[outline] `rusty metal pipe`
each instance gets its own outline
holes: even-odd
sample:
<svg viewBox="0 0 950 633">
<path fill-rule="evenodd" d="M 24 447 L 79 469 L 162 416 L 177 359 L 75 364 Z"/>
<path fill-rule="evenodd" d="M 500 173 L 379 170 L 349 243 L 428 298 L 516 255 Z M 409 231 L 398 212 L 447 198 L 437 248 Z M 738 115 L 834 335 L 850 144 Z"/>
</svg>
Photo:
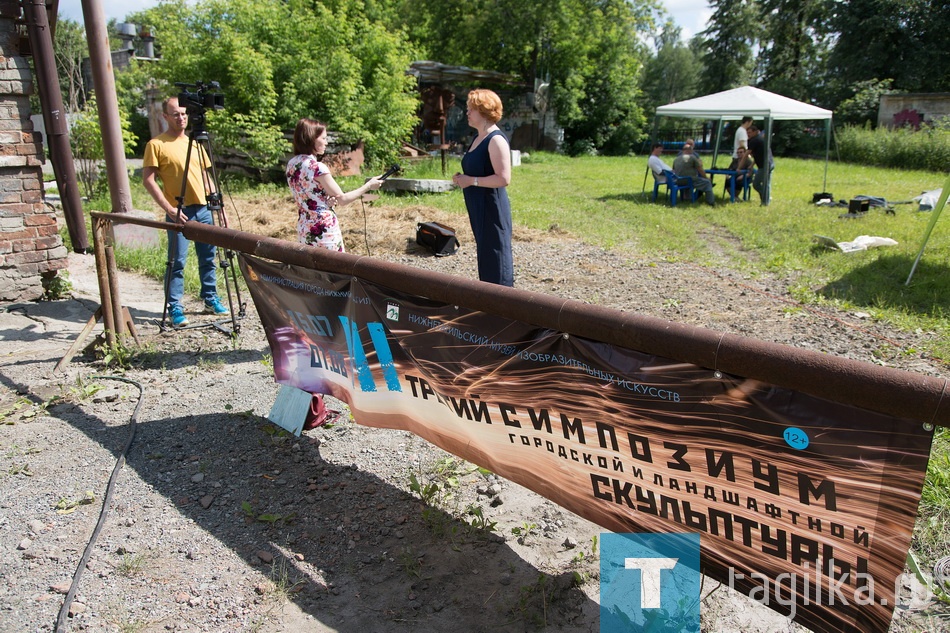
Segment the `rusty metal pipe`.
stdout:
<svg viewBox="0 0 950 633">
<path fill-rule="evenodd" d="M 123 341 L 126 334 L 125 320 L 122 313 L 123 305 L 120 297 L 118 281 L 118 269 L 115 257 L 113 243 L 110 239 L 104 249 L 105 254 L 105 258 L 108 274 L 108 283 L 111 300 L 111 305 L 116 336 L 118 341 Z"/>
<path fill-rule="evenodd" d="M 37 83 L 51 161 L 63 205 L 64 217 L 73 250 L 78 253 L 86 253 L 90 247 L 69 138 L 63 102 L 55 62 L 51 31 L 47 15 L 45 0 L 31 0 L 22 4 L 26 19 L 37 78 Z"/>
<path fill-rule="evenodd" d="M 118 213 L 126 213 L 132 210 L 131 194 L 120 121 L 111 54 L 103 7 L 99 0 L 82 0 L 81 4 L 83 13 L 95 90 L 98 115 L 103 144 L 112 211 Z"/>
<path fill-rule="evenodd" d="M 187 238 L 289 264 L 359 278 L 446 303 L 487 312 L 539 326 L 747 378 L 754 379 L 826 399 L 898 417 L 950 426 L 950 394 L 947 380 L 744 337 L 518 289 L 499 286 L 359 256 L 195 222 L 175 226 L 125 216 L 92 213 L 111 220 L 180 230 Z"/>
<path fill-rule="evenodd" d="M 116 329 L 112 296 L 110 291 L 109 268 L 105 254 L 106 244 L 105 232 L 109 224 L 97 216 L 93 221 L 94 254 L 96 262 L 97 276 L 99 286 L 101 303 L 100 310 L 105 333 L 106 343 L 111 350 L 116 344 L 115 336 Z"/>
</svg>

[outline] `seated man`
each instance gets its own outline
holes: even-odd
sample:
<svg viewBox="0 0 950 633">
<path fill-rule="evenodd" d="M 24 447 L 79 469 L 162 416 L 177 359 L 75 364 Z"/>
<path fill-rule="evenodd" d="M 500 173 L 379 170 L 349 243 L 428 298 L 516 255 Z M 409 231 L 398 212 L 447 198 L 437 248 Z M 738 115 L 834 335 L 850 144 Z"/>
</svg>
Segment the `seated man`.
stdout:
<svg viewBox="0 0 950 633">
<path fill-rule="evenodd" d="M 696 190 L 705 194 L 706 202 L 711 205 L 715 205 L 715 196 L 712 183 L 703 168 L 701 160 L 698 155 L 693 153 L 694 147 L 694 143 L 692 139 L 688 139 L 684 144 L 682 154 L 675 159 L 673 165 L 673 170 L 676 175 L 686 177 L 691 177 Z"/>
<path fill-rule="evenodd" d="M 667 173 L 672 173 L 672 169 L 661 160 L 660 155 L 663 153 L 664 147 L 662 143 L 653 143 L 651 153 L 648 159 L 648 167 L 651 171 L 657 184 L 667 184 Z M 685 190 L 692 184 L 690 180 L 677 178 L 674 184 L 678 188 Z M 654 196 L 657 190 L 654 186 Z"/>
<path fill-rule="evenodd" d="M 745 186 L 746 179 L 751 177 L 751 170 L 754 166 L 754 162 L 746 147 L 740 147 L 736 149 L 737 155 L 730 164 L 728 169 L 743 172 L 736 175 L 736 181 L 735 188 L 736 192 L 740 192 Z M 726 189 L 730 187 L 732 176 L 726 179 Z"/>
<path fill-rule="evenodd" d="M 664 170 L 671 171 L 673 170 L 663 162 L 659 157 L 662 154 L 664 147 L 662 143 L 654 143 L 651 148 L 651 154 L 648 160 L 648 165 L 657 181 L 661 183 L 666 183 L 666 179 L 663 173 Z"/>
</svg>

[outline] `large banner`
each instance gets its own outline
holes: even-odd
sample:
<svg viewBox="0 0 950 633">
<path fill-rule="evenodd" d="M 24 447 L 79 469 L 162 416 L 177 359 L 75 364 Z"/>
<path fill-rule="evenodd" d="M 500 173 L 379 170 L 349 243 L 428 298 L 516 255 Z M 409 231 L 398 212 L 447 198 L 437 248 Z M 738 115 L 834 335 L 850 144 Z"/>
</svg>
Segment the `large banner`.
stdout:
<svg viewBox="0 0 950 633">
<path fill-rule="evenodd" d="M 330 394 L 348 403 L 358 424 L 410 431 L 459 456 L 529 488 L 577 514 L 615 532 L 688 532 L 701 534 L 702 571 L 818 631 L 887 631 L 895 603 L 895 583 L 904 568 L 933 434 L 917 421 L 893 418 L 740 377 L 410 295 L 353 278 L 241 256 L 241 265 L 271 346 L 276 380 L 309 392 Z"/>
</svg>

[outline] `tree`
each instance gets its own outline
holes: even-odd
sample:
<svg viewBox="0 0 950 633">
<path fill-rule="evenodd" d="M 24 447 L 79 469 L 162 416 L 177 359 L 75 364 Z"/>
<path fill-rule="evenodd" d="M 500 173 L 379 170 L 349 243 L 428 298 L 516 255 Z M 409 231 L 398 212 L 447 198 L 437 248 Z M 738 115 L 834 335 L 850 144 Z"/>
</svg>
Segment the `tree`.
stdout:
<svg viewBox="0 0 950 633">
<path fill-rule="evenodd" d="M 75 21 L 67 19 L 58 19 L 56 24 L 53 48 L 64 108 L 69 113 L 77 112 L 84 104 L 86 97 L 82 77 L 82 59 L 88 56 L 88 49 L 83 27 Z"/>
<path fill-rule="evenodd" d="M 752 49 L 761 34 L 757 23 L 758 9 L 755 0 L 710 0 L 709 4 L 714 10 L 709 22 L 709 26 L 702 33 L 704 40 L 704 51 L 703 61 L 705 72 L 703 91 L 707 93 L 714 93 L 752 83 L 753 59 Z"/>
<path fill-rule="evenodd" d="M 109 190 L 105 171 L 99 169 L 105 157 L 97 108 L 94 96 L 90 96 L 79 111 L 70 128 L 70 143 L 74 159 L 78 161 L 77 177 L 86 197 L 92 199 L 102 197 Z M 127 155 L 131 153 L 136 141 L 136 136 L 131 131 L 125 112 L 120 110 L 120 124 L 122 132 L 124 148 Z"/>
<path fill-rule="evenodd" d="M 154 62 L 141 60 L 133 58 L 130 62 L 129 66 L 115 72 L 115 84 L 119 109 L 123 117 L 128 120 L 130 129 L 137 138 L 134 154 L 141 156 L 150 137 L 150 131 L 147 110 L 148 103 L 147 94 L 148 89 L 155 87 L 156 82 L 153 77 L 154 71 Z"/>
<path fill-rule="evenodd" d="M 854 125 L 876 127 L 881 96 L 892 92 L 892 86 L 893 80 L 889 79 L 881 80 L 872 79 L 872 80 L 857 82 L 851 86 L 853 96 L 841 102 L 835 112 L 835 117 L 839 125 L 849 124 Z"/>
<path fill-rule="evenodd" d="M 816 87 L 824 80 L 823 66 L 829 50 L 828 17 L 827 3 L 823 0 L 762 0 L 762 38 L 759 64 L 761 75 L 761 87 L 794 99 L 805 101 L 815 101 Z"/>
<path fill-rule="evenodd" d="M 642 78 L 643 101 L 645 112 L 653 112 L 657 107 L 698 96 L 702 68 L 700 61 L 694 51 L 680 40 L 681 29 L 668 20 L 657 40 L 657 53 L 645 62 Z"/>
<path fill-rule="evenodd" d="M 557 112 L 559 124 L 564 128 L 568 151 L 595 150 L 609 152 L 627 152 L 633 147 L 643 125 L 643 112 L 638 102 L 640 91 L 637 79 L 647 54 L 643 41 L 653 25 L 658 9 L 655 0 L 394 0 L 390 28 L 405 30 L 413 43 L 431 59 L 446 63 L 515 74 L 529 87 L 538 79 L 549 83 L 551 104 Z"/>
<path fill-rule="evenodd" d="M 329 4 L 300 0 L 203 0 L 192 7 L 183 0 L 171 0 L 127 19 L 136 23 L 164 25 L 158 33 L 162 62 L 156 65 L 157 74 L 170 84 L 178 82 L 219 81 L 225 94 L 225 111 L 208 113 L 208 126 L 223 143 L 239 143 L 255 152 L 261 166 L 278 162 L 290 147 L 283 138 L 283 130 L 292 128 L 301 116 L 317 117 L 349 142 L 365 141 L 368 158 L 383 161 L 393 157 L 415 123 L 416 102 L 413 79 L 404 73 L 415 55 L 402 33 L 369 21 L 362 0 L 341 0 Z"/>
<path fill-rule="evenodd" d="M 944 0 L 835 0 L 832 4 L 831 26 L 837 37 L 830 59 L 830 76 L 838 78 L 834 99 L 835 103 L 851 96 L 850 86 L 859 81 L 892 79 L 894 89 L 910 91 L 950 91 L 950 42 L 946 36 L 946 29 L 950 27 L 950 10 Z"/>
<path fill-rule="evenodd" d="M 577 154 L 588 147 L 607 154 L 625 154 L 634 150 L 641 138 L 646 119 L 639 102 L 640 94 L 639 78 L 647 52 L 639 35 L 647 23 L 652 24 L 652 13 L 638 13 L 635 6 L 622 0 L 601 1 L 585 0 L 579 4 L 572 30 L 576 45 L 567 40 L 564 61 L 552 66 L 552 80 L 554 103 L 565 131 L 566 151 Z M 572 49 L 578 52 L 576 61 L 569 58 Z M 567 78 L 562 84 L 554 79 L 559 75 Z"/>
</svg>

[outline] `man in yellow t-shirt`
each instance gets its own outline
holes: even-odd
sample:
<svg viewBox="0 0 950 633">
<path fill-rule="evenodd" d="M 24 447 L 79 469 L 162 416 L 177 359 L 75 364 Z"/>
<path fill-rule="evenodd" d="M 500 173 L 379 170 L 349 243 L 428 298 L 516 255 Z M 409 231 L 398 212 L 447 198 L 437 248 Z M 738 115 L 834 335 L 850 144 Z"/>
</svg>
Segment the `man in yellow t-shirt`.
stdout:
<svg viewBox="0 0 950 633">
<path fill-rule="evenodd" d="M 167 131 L 149 141 L 146 147 L 143 164 L 143 184 L 156 203 L 164 210 L 168 222 L 178 223 L 178 198 L 181 194 L 186 160 L 190 141 L 185 132 L 188 121 L 187 109 L 179 105 L 177 97 L 170 97 L 163 102 L 163 115 L 168 127 Z M 206 170 L 211 162 L 202 145 L 195 143 L 192 147 L 182 209 L 183 220 L 213 224 L 213 219 L 206 202 L 206 192 L 211 190 Z M 178 231 L 168 231 L 168 248 L 170 268 L 167 272 L 168 309 L 172 325 L 177 328 L 188 324 L 182 303 L 184 292 L 184 270 L 188 249 L 188 240 Z M 195 246 L 205 312 L 218 315 L 228 314 L 229 310 L 223 306 L 217 294 L 215 253 L 215 246 L 196 242 Z"/>
</svg>

